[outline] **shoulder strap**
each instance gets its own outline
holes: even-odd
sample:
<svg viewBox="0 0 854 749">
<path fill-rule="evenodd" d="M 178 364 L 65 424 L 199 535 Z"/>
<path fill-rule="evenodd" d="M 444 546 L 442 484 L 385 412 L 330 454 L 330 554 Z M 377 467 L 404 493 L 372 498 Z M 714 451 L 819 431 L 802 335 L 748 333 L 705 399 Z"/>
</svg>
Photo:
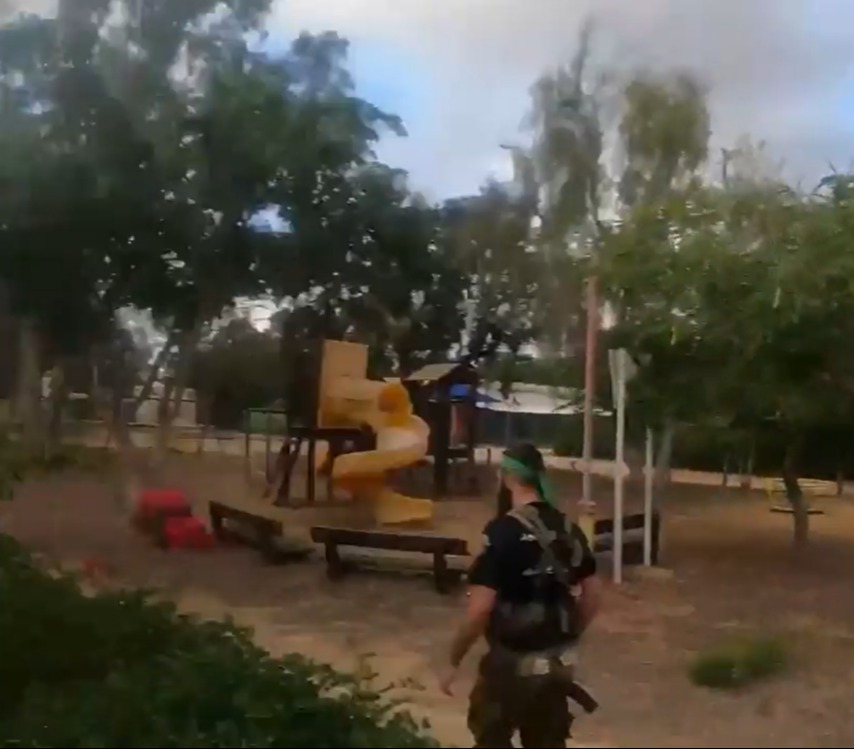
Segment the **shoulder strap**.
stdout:
<svg viewBox="0 0 854 749">
<path fill-rule="evenodd" d="M 554 553 L 553 544 L 558 539 L 558 534 L 548 528 L 542 520 L 537 510 L 529 504 L 512 510 L 507 514 L 522 524 L 535 538 L 542 551 L 542 566 L 553 568 L 557 579 L 563 584 L 568 584 L 569 580 L 568 571 Z"/>
<path fill-rule="evenodd" d="M 588 543 L 586 536 L 579 526 L 568 518 L 565 518 L 565 530 L 567 542 L 571 545 L 571 562 L 573 569 L 577 569 L 581 565 L 587 551 Z"/>
</svg>

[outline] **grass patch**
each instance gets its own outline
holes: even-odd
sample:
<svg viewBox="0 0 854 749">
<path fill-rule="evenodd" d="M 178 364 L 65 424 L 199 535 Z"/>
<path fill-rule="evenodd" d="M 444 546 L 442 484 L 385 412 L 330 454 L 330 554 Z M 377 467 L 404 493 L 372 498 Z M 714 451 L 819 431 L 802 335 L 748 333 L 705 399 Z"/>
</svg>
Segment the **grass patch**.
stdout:
<svg viewBox="0 0 854 749">
<path fill-rule="evenodd" d="M 753 638 L 716 647 L 697 656 L 689 667 L 689 677 L 694 684 L 708 688 L 729 690 L 742 688 L 755 682 L 769 678 L 785 671 L 789 663 L 789 657 L 784 643 L 778 638 L 768 636 Z"/>
</svg>

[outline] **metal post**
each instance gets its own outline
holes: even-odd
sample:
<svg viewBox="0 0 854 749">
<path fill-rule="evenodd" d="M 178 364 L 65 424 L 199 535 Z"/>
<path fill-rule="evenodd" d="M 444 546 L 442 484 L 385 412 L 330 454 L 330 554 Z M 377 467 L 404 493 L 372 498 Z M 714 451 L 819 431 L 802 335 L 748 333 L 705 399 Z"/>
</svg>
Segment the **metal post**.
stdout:
<svg viewBox="0 0 854 749">
<path fill-rule="evenodd" d="M 595 502 L 592 496 L 593 451 L 594 439 L 594 419 L 596 372 L 596 356 L 598 329 L 598 278 L 594 275 L 587 280 L 586 297 L 587 323 L 586 328 L 584 390 L 583 435 L 582 461 L 583 465 L 582 486 L 582 496 L 579 506 L 578 518 L 579 526 L 587 537 L 590 543 L 594 544 L 595 526 Z"/>
<path fill-rule="evenodd" d="M 613 579 L 616 584 L 622 583 L 623 549 L 623 502 L 624 478 L 623 473 L 625 433 L 625 355 L 624 351 L 619 351 L 616 359 L 617 392 L 616 415 L 617 420 L 616 431 L 616 443 L 614 469 L 614 508 L 613 531 Z"/>
<path fill-rule="evenodd" d="M 654 462 L 654 438 L 652 429 L 646 429 L 644 488 L 644 515 L 643 538 L 643 550 L 644 566 L 652 566 L 652 536 L 653 502 Z"/>
</svg>

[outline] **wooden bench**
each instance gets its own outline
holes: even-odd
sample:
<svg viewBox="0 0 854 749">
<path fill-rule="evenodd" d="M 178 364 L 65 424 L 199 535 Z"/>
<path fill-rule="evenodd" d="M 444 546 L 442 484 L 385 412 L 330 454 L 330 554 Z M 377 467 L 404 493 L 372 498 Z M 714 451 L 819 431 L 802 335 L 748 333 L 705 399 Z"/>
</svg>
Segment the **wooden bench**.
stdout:
<svg viewBox="0 0 854 749">
<path fill-rule="evenodd" d="M 624 565 L 642 565 L 644 561 L 643 547 L 644 529 L 644 518 L 643 513 L 624 515 L 622 523 L 623 533 L 623 555 L 622 559 Z M 610 518 L 602 518 L 595 521 L 594 526 L 594 541 L 593 550 L 595 554 L 613 553 L 614 520 Z M 653 513 L 651 533 L 651 561 L 652 565 L 658 565 L 659 557 L 660 527 L 661 519 L 659 513 Z"/>
<path fill-rule="evenodd" d="M 209 506 L 209 514 L 212 531 L 218 540 L 247 540 L 243 536 L 230 531 L 225 525 L 226 521 L 233 521 L 251 530 L 252 536 L 250 540 L 258 549 L 265 560 L 272 563 L 285 561 L 294 558 L 295 554 L 286 554 L 274 542 L 283 536 L 283 520 L 265 514 L 261 507 L 257 511 L 247 508 L 239 508 L 222 502 L 210 501 Z M 297 556 L 304 557 L 310 552 L 307 550 Z"/>
<path fill-rule="evenodd" d="M 328 578 L 334 580 L 340 579 L 353 565 L 344 562 L 339 553 L 339 547 L 343 546 L 413 553 L 433 554 L 432 572 L 436 590 L 441 594 L 447 593 L 462 579 L 463 571 L 449 568 L 447 556 L 469 557 L 468 545 L 464 539 L 417 533 L 363 530 L 323 526 L 313 526 L 311 530 L 311 538 L 315 543 L 324 544 Z"/>
<path fill-rule="evenodd" d="M 807 478 L 798 480 L 799 486 L 809 505 L 809 500 L 819 498 L 838 497 L 839 489 L 836 482 L 824 480 Z M 782 497 L 786 497 L 787 491 L 783 479 L 778 477 L 764 479 L 764 485 L 766 493 L 771 500 L 776 500 Z M 778 513 L 790 514 L 794 511 L 789 504 L 778 503 L 771 506 L 771 512 Z M 823 515 L 825 510 L 812 506 L 808 506 L 807 513 L 813 515 Z"/>
<path fill-rule="evenodd" d="M 832 481 L 806 478 L 797 480 L 801 489 L 805 497 L 818 497 L 837 497 L 839 493 L 838 483 Z M 775 477 L 764 479 L 765 490 L 769 497 L 773 497 L 786 494 L 786 488 L 783 479 Z"/>
</svg>

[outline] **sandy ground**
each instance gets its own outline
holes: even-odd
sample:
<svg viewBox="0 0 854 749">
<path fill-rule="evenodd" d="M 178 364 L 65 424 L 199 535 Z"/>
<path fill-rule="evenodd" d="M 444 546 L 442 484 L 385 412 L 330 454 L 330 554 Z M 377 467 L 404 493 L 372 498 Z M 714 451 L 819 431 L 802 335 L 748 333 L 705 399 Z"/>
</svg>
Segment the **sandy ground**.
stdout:
<svg viewBox="0 0 854 749">
<path fill-rule="evenodd" d="M 604 611 L 583 647 L 583 675 L 604 706 L 597 715 L 579 722 L 577 737 L 583 745 L 633 747 L 842 747 L 854 745 L 854 712 L 848 708 L 854 696 L 854 597 L 851 592 L 854 551 L 854 507 L 845 499 L 826 499 L 827 515 L 814 519 L 811 549 L 795 556 L 790 548 L 790 518 L 768 513 L 768 500 L 759 494 L 676 484 L 662 500 L 665 516 L 664 574 L 634 577 L 618 589 L 608 586 Z M 188 609 L 213 618 L 227 614 L 254 628 L 259 642 L 275 653 L 297 651 L 349 669 L 368 655 L 381 683 L 397 682 L 417 713 L 430 717 L 436 737 L 448 745 L 471 745 L 465 727 L 465 694 L 471 683 L 476 657 L 469 657 L 456 700 L 439 694 L 433 669 L 443 658 L 462 604 L 459 596 L 441 597 L 432 590 L 429 578 L 377 573 L 356 574 L 338 583 L 329 583 L 318 560 L 284 566 L 266 566 L 250 548 L 222 548 L 207 552 L 161 552 L 133 534 L 102 481 L 90 476 L 65 476 L 27 482 L 15 502 L 0 510 L 0 530 L 13 533 L 34 549 L 71 563 L 93 556 L 108 562 L 117 578 L 129 584 L 158 588 Z M 791 644 L 796 664 L 786 676 L 739 694 L 715 694 L 690 685 L 685 668 L 692 654 L 735 634 L 753 632 L 780 634 Z M 187 489 L 199 505 L 213 498 L 245 493 L 239 458 L 175 458 L 169 463 L 164 481 Z M 475 539 L 491 510 L 490 498 L 441 503 L 438 524 Z M 578 496 L 578 475 L 562 472 L 555 479 L 568 501 Z M 294 512 L 294 532 L 323 513 Z M 603 502 L 611 495 L 609 485 L 596 485 Z M 636 500 L 636 488 L 629 487 L 630 503 Z"/>
</svg>

